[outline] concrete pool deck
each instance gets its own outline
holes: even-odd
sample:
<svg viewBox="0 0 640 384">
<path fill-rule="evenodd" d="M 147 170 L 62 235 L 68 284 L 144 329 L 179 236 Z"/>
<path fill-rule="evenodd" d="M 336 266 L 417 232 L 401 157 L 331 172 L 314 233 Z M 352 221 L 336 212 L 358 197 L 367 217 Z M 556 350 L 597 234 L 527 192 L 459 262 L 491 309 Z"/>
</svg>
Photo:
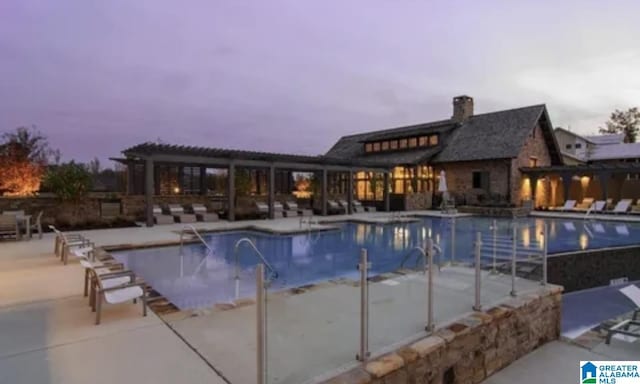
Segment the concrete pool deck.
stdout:
<svg viewBox="0 0 640 384">
<path fill-rule="evenodd" d="M 147 318 L 142 318 L 140 305 L 105 306 L 102 326 L 93 326 L 94 316 L 82 295 L 83 269 L 73 261 L 66 266 L 53 256 L 53 235 L 47 233 L 42 240 L 0 243 L 0 383 L 112 383 L 116 382 L 191 383 L 252 383 L 255 377 L 255 305 L 224 311 L 202 312 L 198 314 L 178 313 L 161 318 L 150 312 Z M 268 363 L 272 379 L 278 378 L 280 382 L 297 382 L 352 363 L 358 348 L 358 288 L 348 284 L 334 284 L 295 295 L 271 295 L 268 310 L 270 342 Z M 420 333 L 426 318 L 423 275 L 397 276 L 371 284 L 371 351 L 375 353 Z M 436 277 L 434 314 L 438 323 L 450 321 L 470 311 L 473 298 L 473 276 L 465 268 L 444 268 Z M 99 246 L 134 245 L 177 241 L 182 224 L 162 226 L 81 231 Z M 200 230 L 233 230 L 251 226 L 271 232 L 289 232 L 300 228 L 299 218 L 234 222 L 198 223 L 194 226 Z M 507 297 L 511 286 L 505 276 L 493 278 L 483 273 L 485 292 L 482 301 L 487 305 Z M 329 222 L 356 219 L 380 220 L 393 214 L 378 212 L 317 218 Z M 519 279 L 518 289 L 539 287 L 538 283 Z M 406 313 L 401 319 L 393 315 L 397 310 Z M 324 229 L 326 225 L 314 225 L 312 229 Z"/>
</svg>

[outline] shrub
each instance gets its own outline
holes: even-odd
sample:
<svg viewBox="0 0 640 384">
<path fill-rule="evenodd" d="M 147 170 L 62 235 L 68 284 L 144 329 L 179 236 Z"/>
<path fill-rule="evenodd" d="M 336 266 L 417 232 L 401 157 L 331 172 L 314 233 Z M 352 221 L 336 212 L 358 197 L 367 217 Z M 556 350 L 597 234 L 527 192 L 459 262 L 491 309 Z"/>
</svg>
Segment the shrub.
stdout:
<svg viewBox="0 0 640 384">
<path fill-rule="evenodd" d="M 85 197 L 92 188 L 92 179 L 91 175 L 85 167 L 72 161 L 68 163 L 53 167 L 46 172 L 43 182 L 43 187 L 54 194 L 64 202 L 77 203 Z"/>
</svg>

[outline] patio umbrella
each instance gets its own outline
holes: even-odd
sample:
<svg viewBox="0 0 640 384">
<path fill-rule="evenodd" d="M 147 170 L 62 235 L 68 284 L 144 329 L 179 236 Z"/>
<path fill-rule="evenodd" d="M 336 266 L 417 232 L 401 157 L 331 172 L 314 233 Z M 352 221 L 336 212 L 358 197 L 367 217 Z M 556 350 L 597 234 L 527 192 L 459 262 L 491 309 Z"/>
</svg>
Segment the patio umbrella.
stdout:
<svg viewBox="0 0 640 384">
<path fill-rule="evenodd" d="M 444 208 L 448 199 L 448 192 L 446 180 L 446 175 L 444 170 L 441 170 L 440 175 L 438 189 L 438 191 L 442 193 L 442 207 Z"/>
</svg>

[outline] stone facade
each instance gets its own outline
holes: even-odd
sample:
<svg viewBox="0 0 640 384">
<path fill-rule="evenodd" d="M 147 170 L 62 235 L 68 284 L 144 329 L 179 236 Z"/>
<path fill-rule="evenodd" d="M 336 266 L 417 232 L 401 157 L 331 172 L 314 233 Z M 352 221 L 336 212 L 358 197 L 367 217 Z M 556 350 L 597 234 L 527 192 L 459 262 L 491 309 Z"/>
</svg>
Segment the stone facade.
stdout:
<svg viewBox="0 0 640 384">
<path fill-rule="evenodd" d="M 545 343 L 558 339 L 560 334 L 561 300 L 562 287 L 550 286 L 537 293 L 514 298 L 500 305 L 483 312 L 475 312 L 462 319 L 439 330 L 432 335 L 329 380 L 324 384 L 422 384 L 479 383 L 496 372 Z"/>
<path fill-rule="evenodd" d="M 405 194 L 405 210 L 409 211 L 416 210 L 423 210 L 430 209 L 432 206 L 433 192 L 425 192 L 423 193 L 411 193 Z"/>
<path fill-rule="evenodd" d="M 544 138 L 543 132 L 539 124 L 537 124 L 520 151 L 518 158 L 512 160 L 511 175 L 511 200 L 513 204 L 520 205 L 524 199 L 531 199 L 531 187 L 526 186 L 522 173 L 518 170 L 523 167 L 527 167 L 531 166 L 531 160 L 535 158 L 537 166 L 543 167 L 551 165 L 551 159 L 547 144 Z M 536 206 L 542 205 L 547 199 L 549 189 L 548 185 L 539 179 L 536 191 Z"/>
<path fill-rule="evenodd" d="M 481 189 L 473 189 L 473 172 L 489 172 L 489 193 L 494 194 L 499 194 L 506 198 L 509 192 L 509 175 L 511 164 L 510 160 L 489 160 L 487 161 L 479 161 L 448 163 L 436 168 L 438 173 L 442 170 L 446 171 L 447 187 L 451 193 L 460 196 L 464 195 L 468 198 L 472 196 L 477 196 L 486 192 Z"/>
</svg>

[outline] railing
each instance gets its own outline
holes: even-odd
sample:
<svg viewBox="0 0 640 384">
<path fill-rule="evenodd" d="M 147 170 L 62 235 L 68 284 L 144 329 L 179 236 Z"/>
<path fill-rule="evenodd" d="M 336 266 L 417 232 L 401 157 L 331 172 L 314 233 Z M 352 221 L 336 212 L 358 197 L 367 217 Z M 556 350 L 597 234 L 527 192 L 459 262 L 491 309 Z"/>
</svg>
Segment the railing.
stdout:
<svg viewBox="0 0 640 384">
<path fill-rule="evenodd" d="M 258 249 L 252 240 L 248 238 L 242 238 L 236 242 L 234 247 L 235 261 L 235 279 L 238 280 L 240 279 L 239 250 L 240 245 L 244 243 L 248 244 L 254 251 L 261 261 L 266 267 L 270 271 L 269 280 L 278 278 L 278 273 L 274 269 L 269 263 L 264 256 Z"/>
<path fill-rule="evenodd" d="M 215 252 L 209 245 L 200 234 L 194 226 L 190 225 L 185 225 L 182 229 L 180 235 L 180 241 L 179 256 L 183 257 L 184 234 L 189 231 L 198 238 L 198 240 L 207 248 L 207 252 L 201 262 L 199 263 L 194 272 L 194 275 L 198 273 L 200 269 L 204 264 L 209 256 L 212 256 Z M 183 274 L 183 266 L 181 261 L 181 277 Z"/>
<path fill-rule="evenodd" d="M 409 258 L 413 255 L 415 251 L 418 251 L 419 253 L 422 257 L 416 259 L 416 268 L 421 258 L 423 262 L 423 268 L 426 268 L 427 260 L 426 262 L 427 257 L 424 249 L 420 247 L 414 247 L 408 251 L 401 262 L 400 267 L 402 269 Z"/>
</svg>

